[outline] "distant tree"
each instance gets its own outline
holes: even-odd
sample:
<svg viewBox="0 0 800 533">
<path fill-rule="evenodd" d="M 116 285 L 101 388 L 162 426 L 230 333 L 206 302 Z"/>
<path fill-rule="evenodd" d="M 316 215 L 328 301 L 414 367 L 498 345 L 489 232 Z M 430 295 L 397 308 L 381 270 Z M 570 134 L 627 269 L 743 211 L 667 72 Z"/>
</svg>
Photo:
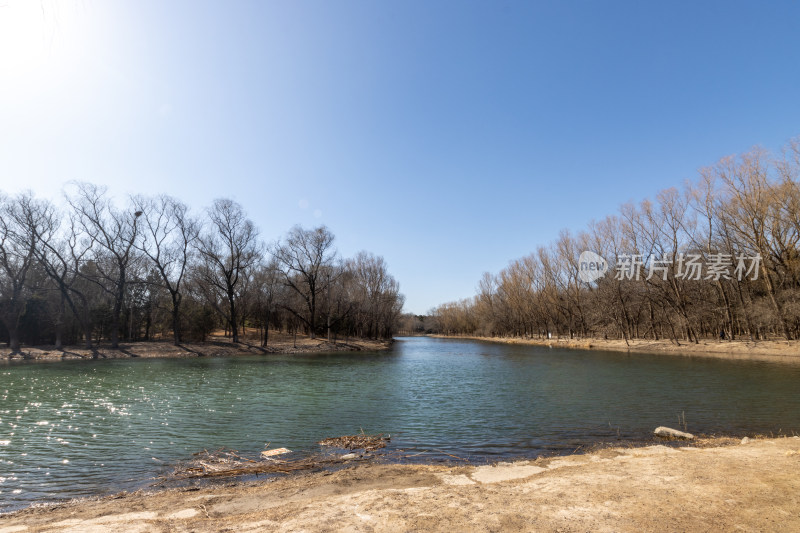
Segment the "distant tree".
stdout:
<svg viewBox="0 0 800 533">
<path fill-rule="evenodd" d="M 196 248 L 202 260 L 198 273 L 209 289 L 222 295 L 227 305 L 223 306 L 215 301 L 218 310 L 222 313 L 229 325 L 234 343 L 239 343 L 237 306 L 239 295 L 238 291 L 243 277 L 249 269 L 257 263 L 262 253 L 258 241 L 258 232 L 254 225 L 247 217 L 241 205 L 229 199 L 217 199 L 207 211 L 209 225 L 197 240 Z"/>
<path fill-rule="evenodd" d="M 135 258 L 135 245 L 139 236 L 138 220 L 142 212 L 131 206 L 122 210 L 117 209 L 107 195 L 107 189 L 88 183 L 74 183 L 75 190 L 73 194 L 67 196 L 67 201 L 76 214 L 76 219 L 84 234 L 90 241 L 94 251 L 92 264 L 90 270 L 92 275 L 83 275 L 86 279 L 96 284 L 110 296 L 112 304 L 111 315 L 111 346 L 116 349 L 119 345 L 120 318 L 126 294 L 129 270 Z M 81 269 L 82 276 L 85 271 Z"/>
<path fill-rule="evenodd" d="M 163 195 L 155 198 L 134 197 L 133 202 L 139 212 L 143 213 L 143 238 L 138 243 L 138 247 L 150 261 L 158 273 L 163 286 L 169 293 L 171 300 L 172 331 L 175 345 L 182 342 L 181 318 L 182 286 L 186 274 L 193 248 L 199 236 L 199 223 L 189 215 L 187 206 L 174 198 Z"/>
<path fill-rule="evenodd" d="M 0 196 L 0 319 L 8 331 L 10 348 L 13 354 L 20 351 L 20 338 L 19 333 L 20 319 L 25 312 L 27 297 L 26 280 L 36 264 L 35 251 L 39 243 L 39 234 L 45 230 L 41 228 L 46 222 L 46 207 L 35 200 L 30 192 L 11 198 L 4 195 Z"/>
<path fill-rule="evenodd" d="M 564 333 L 629 339 L 669 339 L 676 344 L 711 337 L 729 339 L 745 336 L 753 340 L 782 336 L 788 340 L 800 337 L 800 138 L 791 140 L 777 159 L 761 149 L 721 159 L 716 165 L 700 170 L 700 180 L 681 189 L 671 188 L 658 192 L 653 200 L 623 204 L 617 215 L 608 216 L 575 237 L 563 231 L 557 241 L 511 263 L 496 275 L 484 275 L 475 299 L 442 304 L 434 312 L 437 330 L 447 333 L 480 332 L 484 334 L 558 336 Z M 582 251 L 593 251 L 607 260 L 607 275 L 589 283 L 581 281 L 579 258 Z"/>
<path fill-rule="evenodd" d="M 48 211 L 48 223 L 44 225 L 39 237 L 40 245 L 36 250 L 38 262 L 59 290 L 61 299 L 69 308 L 80 325 L 84 336 L 85 345 L 88 349 L 92 349 L 92 324 L 90 314 L 90 292 L 80 271 L 86 264 L 91 251 L 92 243 L 88 238 L 84 238 L 72 212 L 67 219 L 66 230 L 62 225 L 63 219 L 52 206 Z M 61 348 L 60 337 L 57 337 L 57 348 Z M 56 323 L 62 322 L 58 318 Z"/>
<path fill-rule="evenodd" d="M 294 226 L 285 238 L 274 247 L 273 254 L 281 269 L 285 284 L 300 297 L 301 305 L 284 304 L 286 308 L 306 326 L 312 338 L 315 338 L 317 329 L 318 301 L 336 278 L 329 274 L 336 257 L 336 252 L 333 247 L 334 236 L 324 225 L 310 230 L 305 230 L 299 226 Z"/>
<path fill-rule="evenodd" d="M 781 190 L 770 183 L 768 172 L 769 158 L 763 149 L 755 149 L 738 157 L 725 157 L 714 168 L 717 176 L 725 185 L 728 197 L 721 214 L 729 221 L 729 226 L 746 249 L 761 256 L 760 275 L 769 300 L 779 321 L 784 337 L 788 340 L 793 338 L 792 328 L 785 309 L 785 303 L 779 297 L 777 288 L 782 277 L 781 259 L 784 254 L 779 248 L 782 244 L 780 239 L 781 233 L 785 229 L 780 210 L 781 201 L 780 196 Z"/>
<path fill-rule="evenodd" d="M 281 296 L 281 292 L 284 287 L 281 282 L 282 274 L 278 268 L 277 263 L 274 259 L 268 263 L 257 268 L 254 273 L 252 286 L 255 293 L 255 305 L 256 311 L 263 329 L 263 334 L 261 340 L 262 347 L 267 347 L 269 339 L 269 332 L 270 322 L 276 306 Z"/>
<path fill-rule="evenodd" d="M 362 251 L 353 259 L 347 262 L 345 268 L 351 272 L 356 285 L 361 314 L 363 318 L 362 335 L 373 338 L 390 336 L 394 325 L 402 308 L 403 299 L 399 292 L 399 283 L 390 275 L 384 258 Z"/>
<path fill-rule="evenodd" d="M 336 341 L 336 334 L 389 337 L 398 325 L 403 298 L 383 259 L 363 251 L 350 261 L 338 258 L 333 245 L 334 235 L 324 226 L 308 230 L 296 226 L 272 248 L 275 256 L 265 261 L 257 230 L 238 203 L 225 199 L 215 201 L 202 220 L 189 216 L 187 207 L 174 197 L 131 196 L 121 208 L 109 195 L 106 188 L 88 183 L 73 182 L 68 186 L 62 207 L 28 193 L 13 197 L 0 193 L 0 333 L 17 352 L 22 344 L 54 339 L 57 348 L 83 337 L 87 349 L 107 338 L 116 349 L 121 339 L 138 340 L 171 333 L 176 344 L 182 342 L 184 335 L 200 340 L 223 325 L 237 343 L 245 327 L 260 327 L 262 347 L 269 343 L 270 327 L 296 334 L 305 329 L 313 338 L 325 327 L 329 340 Z"/>
</svg>

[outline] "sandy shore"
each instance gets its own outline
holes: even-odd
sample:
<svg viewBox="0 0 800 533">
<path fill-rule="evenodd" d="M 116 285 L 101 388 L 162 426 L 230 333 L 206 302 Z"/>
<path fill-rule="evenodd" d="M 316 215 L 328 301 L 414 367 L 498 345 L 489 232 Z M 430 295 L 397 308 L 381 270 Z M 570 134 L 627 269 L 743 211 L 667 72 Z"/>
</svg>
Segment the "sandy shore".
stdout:
<svg viewBox="0 0 800 533">
<path fill-rule="evenodd" d="M 699 344 L 682 342 L 678 345 L 668 340 L 631 340 L 627 343 L 623 340 L 611 340 L 587 338 L 581 339 L 562 338 L 558 339 L 529 339 L 514 337 L 445 336 L 441 335 L 430 335 L 437 338 L 466 339 L 511 344 L 550 346 L 557 348 L 588 349 L 637 353 L 665 353 L 684 356 L 713 357 L 731 359 L 780 361 L 800 363 L 800 341 L 759 341 L 755 342 L 740 340 L 731 341 L 717 340 L 701 340 Z"/>
<path fill-rule="evenodd" d="M 604 449 L 590 454 L 483 466 L 395 465 L 361 464 L 339 471 L 292 476 L 274 481 L 145 493 L 124 494 L 97 500 L 83 500 L 52 507 L 38 507 L 0 516 L 0 533 L 27 532 L 272 531 L 779 531 L 800 531 L 800 437 L 757 439 L 744 444 L 729 439 L 710 441 L 680 448 L 661 446 Z"/>
<path fill-rule="evenodd" d="M 239 344 L 232 343 L 230 339 L 220 335 L 211 336 L 206 342 L 196 343 L 184 343 L 178 346 L 169 341 L 153 341 L 126 343 L 121 343 L 119 349 L 111 349 L 108 343 L 99 343 L 92 351 L 79 346 L 69 346 L 60 351 L 51 346 L 23 347 L 20 353 L 12 355 L 7 345 L 0 348 L 0 359 L 38 359 L 42 360 L 132 358 L 196 357 L 209 356 L 220 357 L 242 355 L 256 355 L 270 353 L 305 353 L 343 351 L 368 351 L 388 349 L 391 345 L 391 341 L 360 339 L 342 339 L 329 343 L 326 338 L 314 338 L 298 335 L 296 339 L 287 333 L 271 332 L 267 348 L 261 348 L 258 337 L 250 335 L 244 336 Z"/>
</svg>

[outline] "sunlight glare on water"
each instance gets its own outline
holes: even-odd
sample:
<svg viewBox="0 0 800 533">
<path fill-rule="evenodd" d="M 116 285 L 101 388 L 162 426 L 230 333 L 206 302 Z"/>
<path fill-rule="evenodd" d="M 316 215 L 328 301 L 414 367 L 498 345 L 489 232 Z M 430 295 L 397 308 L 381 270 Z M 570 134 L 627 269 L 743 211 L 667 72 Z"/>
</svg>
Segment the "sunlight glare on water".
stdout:
<svg viewBox="0 0 800 533">
<path fill-rule="evenodd" d="M 477 461 L 553 452 L 564 453 L 597 440 L 646 439 L 657 425 L 678 426 L 684 416 L 689 430 L 698 433 L 800 432 L 800 367 L 774 363 L 566 350 L 425 338 L 400 339 L 389 352 L 259 356 L 235 358 L 167 359 L 9 363 L 0 367 L 0 511 L 16 508 L 34 502 L 140 488 L 171 464 L 201 450 L 226 446 L 244 453 L 257 453 L 267 445 L 315 452 L 319 439 L 360 432 L 392 434 L 391 447 L 421 453 L 420 458 L 447 459 L 447 453 Z"/>
</svg>

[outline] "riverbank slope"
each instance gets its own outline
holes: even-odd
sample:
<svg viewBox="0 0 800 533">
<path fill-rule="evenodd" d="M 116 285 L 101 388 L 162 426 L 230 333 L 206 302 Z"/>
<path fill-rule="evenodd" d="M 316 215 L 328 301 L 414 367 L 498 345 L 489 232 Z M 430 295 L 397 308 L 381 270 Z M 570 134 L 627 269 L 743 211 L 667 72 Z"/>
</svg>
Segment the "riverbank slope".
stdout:
<svg viewBox="0 0 800 533">
<path fill-rule="evenodd" d="M 683 342 L 676 344 L 669 340 L 661 340 L 657 341 L 640 339 L 625 341 L 588 338 L 576 339 L 563 338 L 543 339 L 512 337 L 450 336 L 441 335 L 429 335 L 435 338 L 476 340 L 480 341 L 510 344 L 548 346 L 556 348 L 589 349 L 605 351 L 620 351 L 636 353 L 648 353 L 725 358 L 795 362 L 800 363 L 800 341 L 779 341 L 775 340 L 757 341 L 734 340 L 734 341 L 703 339 L 698 344 Z"/>
<path fill-rule="evenodd" d="M 329 343 L 325 337 L 318 337 L 314 339 L 304 335 L 293 336 L 287 333 L 271 332 L 267 348 L 262 348 L 257 335 L 242 335 L 240 344 L 235 344 L 228 338 L 221 335 L 211 335 L 206 342 L 189 342 L 176 346 L 170 341 L 149 341 L 121 343 L 118 349 L 112 349 L 108 343 L 100 343 L 94 348 L 90 350 L 80 346 L 68 346 L 60 351 L 51 346 L 23 347 L 20 353 L 12 354 L 7 346 L 0 347 L 0 359 L 33 359 L 52 360 L 75 359 L 195 357 L 209 356 L 220 357 L 242 355 L 257 355 L 271 353 L 288 353 L 293 354 L 341 351 L 371 351 L 388 349 L 393 341 L 362 339 L 340 339 Z"/>
<path fill-rule="evenodd" d="M 589 454 L 483 466 L 394 465 L 359 465 L 344 470 L 289 477 L 269 482 L 129 494 L 25 510 L 0 517 L 0 532 L 213 531 L 634 531 L 764 530 L 800 531 L 800 437 L 752 440 L 744 445 L 730 439 L 714 440 L 683 448 L 660 446 L 605 449 Z"/>
</svg>

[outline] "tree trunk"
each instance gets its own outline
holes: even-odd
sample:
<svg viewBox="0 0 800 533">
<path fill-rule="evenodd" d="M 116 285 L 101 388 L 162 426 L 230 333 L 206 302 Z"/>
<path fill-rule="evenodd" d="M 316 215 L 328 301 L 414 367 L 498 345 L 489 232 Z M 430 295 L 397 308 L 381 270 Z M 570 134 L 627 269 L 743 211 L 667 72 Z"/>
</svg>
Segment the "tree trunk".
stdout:
<svg viewBox="0 0 800 533">
<path fill-rule="evenodd" d="M 729 340 L 735 340 L 735 332 L 734 328 L 733 319 L 732 307 L 730 301 L 722 283 L 721 280 L 717 280 L 717 286 L 719 291 L 722 296 L 723 301 L 724 305 L 725 313 L 726 324 L 728 329 L 728 334 Z"/>
<path fill-rule="evenodd" d="M 310 310 L 310 319 L 309 324 L 310 334 L 311 340 L 316 338 L 315 334 L 316 320 L 316 306 L 315 295 L 312 291 L 311 299 Z"/>
<path fill-rule="evenodd" d="M 181 298 L 178 292 L 173 291 L 171 292 L 172 300 L 172 323 L 174 342 L 175 345 L 179 345 L 182 341 L 180 318 L 180 308 Z"/>
<path fill-rule="evenodd" d="M 765 282 L 770 300 L 780 321 L 786 340 L 791 340 L 792 337 L 788 323 L 783 312 L 782 306 L 778 303 L 772 281 L 768 271 L 762 259 L 761 265 L 761 269 Z"/>
<path fill-rule="evenodd" d="M 92 333 L 92 329 L 91 324 L 89 320 L 88 314 L 88 310 L 84 308 L 83 312 L 84 318 L 82 326 L 84 335 L 86 349 L 93 349 Z"/>
<path fill-rule="evenodd" d="M 235 305 L 234 295 L 232 290 L 228 290 L 228 294 L 230 314 L 230 324 L 232 335 L 232 343 L 239 343 L 239 336 Z"/>
<path fill-rule="evenodd" d="M 269 329 L 270 311 L 268 308 L 265 315 L 264 331 L 264 335 L 263 340 L 262 347 L 266 348 L 268 344 Z"/>
<path fill-rule="evenodd" d="M 174 304 L 173 307 L 172 314 L 173 336 L 174 344 L 178 346 L 181 342 L 180 326 L 179 321 L 180 321 L 178 308 Z"/>
<path fill-rule="evenodd" d="M 63 320 L 65 308 L 65 299 L 63 294 L 61 294 L 59 305 L 57 310 L 57 314 L 55 328 L 55 350 L 62 350 L 63 348 L 62 335 L 63 337 L 63 328 L 64 320 Z"/>
<path fill-rule="evenodd" d="M 20 353 L 20 344 L 18 328 L 16 327 L 11 327 L 7 325 L 7 329 L 9 336 L 9 346 L 12 354 Z"/>
<path fill-rule="evenodd" d="M 112 314 L 111 337 L 111 349 L 117 349 L 119 345 L 119 335 L 121 311 L 124 293 L 124 285 L 120 284 L 117 295 Z"/>
</svg>

